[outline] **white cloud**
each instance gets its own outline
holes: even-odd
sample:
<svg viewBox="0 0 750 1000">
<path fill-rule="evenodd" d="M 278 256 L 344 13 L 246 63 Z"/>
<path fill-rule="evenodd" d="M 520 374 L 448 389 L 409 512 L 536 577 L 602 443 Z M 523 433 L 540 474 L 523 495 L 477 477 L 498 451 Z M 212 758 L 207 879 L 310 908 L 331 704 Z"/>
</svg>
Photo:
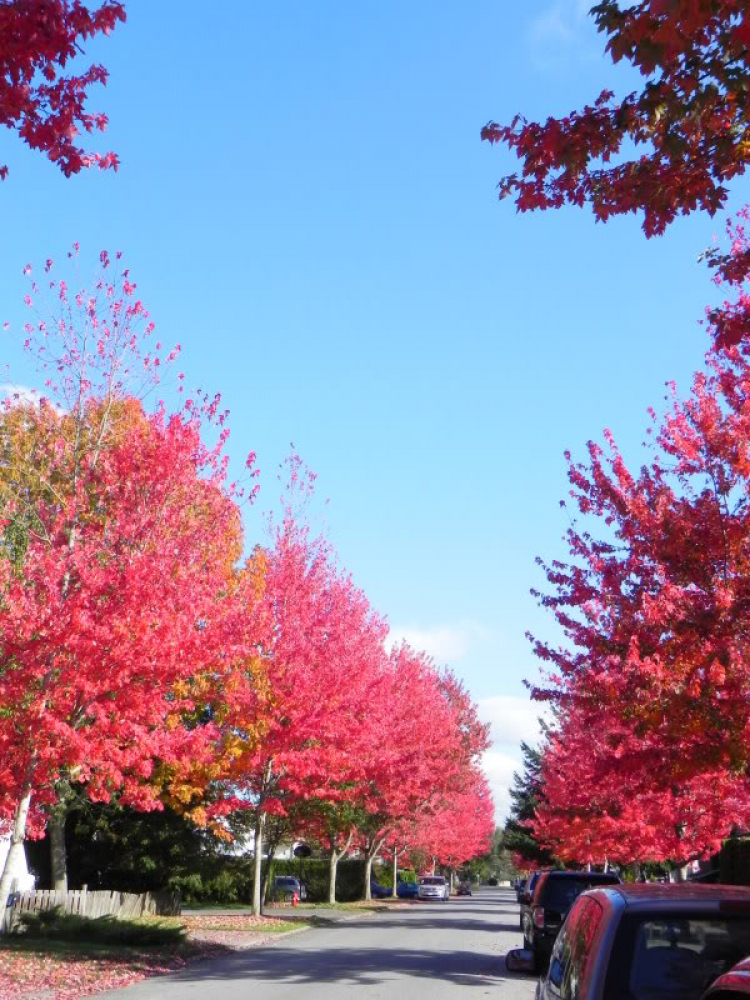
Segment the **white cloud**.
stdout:
<svg viewBox="0 0 750 1000">
<path fill-rule="evenodd" d="M 491 747 L 482 757 L 482 769 L 486 776 L 492 792 L 495 808 L 495 817 L 498 825 L 503 824 L 510 810 L 510 798 L 509 793 L 514 772 L 522 770 L 522 766 L 518 760 L 511 756 Z"/>
<path fill-rule="evenodd" d="M 532 744 L 538 743 L 540 732 L 539 717 L 547 717 L 548 712 L 544 704 L 532 701 L 528 698 L 498 695 L 479 700 L 478 707 L 480 718 L 491 726 L 491 737 L 495 745 L 504 744 L 518 747 L 522 741 Z"/>
<path fill-rule="evenodd" d="M 489 781 L 495 804 L 495 814 L 497 825 L 503 825 L 511 806 L 509 793 L 514 772 L 520 772 L 524 769 L 519 747 L 522 741 L 534 745 L 538 744 L 541 733 L 539 718 L 548 718 L 548 711 L 545 705 L 521 697 L 498 695 L 479 700 L 477 704 L 480 718 L 491 726 L 492 747 L 482 757 L 482 767 Z"/>
<path fill-rule="evenodd" d="M 531 21 L 529 32 L 532 59 L 539 67 L 548 69 L 557 67 L 571 58 L 580 58 L 585 54 L 584 49 L 584 28 L 592 0 L 555 0 Z"/>
<path fill-rule="evenodd" d="M 440 625 L 429 628 L 412 627 L 391 629 L 388 639 L 389 648 L 404 641 L 417 651 L 423 651 L 434 658 L 438 664 L 447 664 L 464 658 L 475 641 L 485 639 L 490 635 L 489 630 L 477 622 L 464 621 L 451 625 Z"/>
<path fill-rule="evenodd" d="M 15 404 L 28 403 L 38 404 L 41 399 L 45 399 L 58 410 L 60 409 L 57 405 L 52 402 L 48 394 L 42 393 L 37 389 L 23 385 L 18 385 L 11 383 L 0 383 L 0 395 Z"/>
</svg>

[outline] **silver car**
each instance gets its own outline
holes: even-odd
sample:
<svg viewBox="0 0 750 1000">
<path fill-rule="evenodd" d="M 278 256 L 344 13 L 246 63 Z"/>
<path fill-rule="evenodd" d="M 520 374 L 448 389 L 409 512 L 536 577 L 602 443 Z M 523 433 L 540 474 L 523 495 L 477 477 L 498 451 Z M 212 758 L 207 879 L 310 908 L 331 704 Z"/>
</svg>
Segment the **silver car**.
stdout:
<svg viewBox="0 0 750 1000">
<path fill-rule="evenodd" d="M 450 897 L 450 886 L 444 877 L 440 876 L 426 876 L 419 879 L 417 895 L 419 899 L 433 899 L 448 900 Z"/>
</svg>

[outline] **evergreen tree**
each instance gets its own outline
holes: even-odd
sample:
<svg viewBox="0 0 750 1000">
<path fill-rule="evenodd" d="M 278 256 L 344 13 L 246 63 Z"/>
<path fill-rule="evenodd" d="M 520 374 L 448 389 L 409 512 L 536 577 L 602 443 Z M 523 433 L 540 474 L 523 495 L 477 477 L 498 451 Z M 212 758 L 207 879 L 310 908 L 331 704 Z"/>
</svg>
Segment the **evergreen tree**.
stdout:
<svg viewBox="0 0 750 1000">
<path fill-rule="evenodd" d="M 551 866 L 554 860 L 552 854 L 535 839 L 532 827 L 539 802 L 543 797 L 541 776 L 542 752 L 522 741 L 523 773 L 514 773 L 510 796 L 512 802 L 510 816 L 506 822 L 503 837 L 503 847 L 514 855 L 522 862 L 543 866 Z"/>
</svg>

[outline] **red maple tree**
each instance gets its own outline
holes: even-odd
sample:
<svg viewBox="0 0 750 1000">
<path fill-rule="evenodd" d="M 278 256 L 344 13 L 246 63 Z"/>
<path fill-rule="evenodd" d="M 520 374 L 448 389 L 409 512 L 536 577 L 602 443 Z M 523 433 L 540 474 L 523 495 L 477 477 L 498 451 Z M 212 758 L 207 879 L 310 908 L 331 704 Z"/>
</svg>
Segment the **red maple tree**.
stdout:
<svg viewBox="0 0 750 1000">
<path fill-rule="evenodd" d="M 570 493 L 581 517 L 567 532 L 571 561 L 546 565 L 549 590 L 540 599 L 554 614 L 568 641 L 562 646 L 536 640 L 534 649 L 548 667 L 547 683 L 536 688 L 535 696 L 550 699 L 558 705 L 558 729 L 545 764 L 544 794 L 550 804 L 541 826 L 557 844 L 574 837 L 570 810 L 585 819 L 594 852 L 613 852 L 613 840 L 648 845 L 652 856 L 697 856 L 714 848 L 735 823 L 746 824 L 750 807 L 747 767 L 750 760 L 750 661 L 747 656 L 750 522 L 750 364 L 740 348 L 709 354 L 706 370 L 696 374 L 689 399 L 681 402 L 673 390 L 671 408 L 660 424 L 652 412 L 654 439 L 649 462 L 632 472 L 608 433 L 606 450 L 590 442 L 588 462 L 569 464 Z M 582 851 L 578 838 L 572 854 Z"/>
<path fill-rule="evenodd" d="M 257 714 L 228 709 L 224 725 L 231 752 L 226 788 L 232 807 L 254 810 L 255 857 L 254 911 L 261 912 L 261 860 L 267 816 L 287 813 L 294 802 L 307 801 L 334 804 L 347 802 L 364 778 L 365 749 L 371 741 L 372 707 L 383 659 L 384 623 L 372 610 L 363 592 L 337 568 L 330 545 L 322 538 L 312 538 L 308 528 L 286 507 L 282 523 L 275 528 L 273 545 L 262 553 L 263 577 L 260 611 L 264 624 L 257 651 L 268 689 Z M 306 489 L 310 479 L 296 455 L 290 459 L 292 490 Z M 252 726 L 262 730 L 262 738 L 256 739 Z M 237 740 L 250 726 L 250 737 Z"/>
<path fill-rule="evenodd" d="M 7 400 L 2 416 L 3 467 L 1 471 L 3 558 L 0 562 L 0 701 L 4 707 L 0 722 L 0 812 L 13 823 L 12 845 L 0 883 L 0 903 L 5 903 L 17 851 L 21 850 L 28 822 L 32 833 L 40 833 L 45 819 L 40 808 L 55 803 L 57 782 L 65 776 L 84 786 L 91 799 L 107 799 L 114 793 L 140 809 L 160 808 L 159 790 L 213 752 L 218 727 L 193 724 L 207 698 L 205 678 L 216 685 L 248 657 L 253 643 L 245 628 L 242 595 L 233 584 L 232 567 L 241 551 L 241 527 L 234 488 L 227 484 L 223 429 L 214 445 L 205 445 L 201 433 L 218 412 L 216 399 L 203 408 L 188 400 L 182 412 L 169 415 L 161 405 L 150 416 L 127 391 L 161 358 L 160 344 L 144 354 L 138 330 L 146 315 L 129 278 L 123 275 L 121 297 L 109 277 L 110 260 L 105 253 L 98 294 L 70 294 L 64 281 L 49 283 L 62 312 L 53 323 L 27 324 L 27 346 L 48 365 L 50 399 L 27 402 L 20 394 Z"/>
</svg>

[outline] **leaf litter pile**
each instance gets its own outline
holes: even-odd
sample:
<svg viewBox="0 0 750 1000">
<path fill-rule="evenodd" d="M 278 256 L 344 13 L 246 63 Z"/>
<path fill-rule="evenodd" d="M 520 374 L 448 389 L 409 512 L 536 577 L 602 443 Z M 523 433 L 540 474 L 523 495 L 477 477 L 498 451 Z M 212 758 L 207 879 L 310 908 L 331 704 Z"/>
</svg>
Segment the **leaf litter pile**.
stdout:
<svg viewBox="0 0 750 1000">
<path fill-rule="evenodd" d="M 0 949 L 0 1000 L 75 1000 L 130 985 L 143 979 L 181 970 L 193 962 L 268 943 L 278 938 L 279 934 L 292 928 L 282 921 L 237 914 L 227 915 L 200 914 L 182 917 L 177 921 L 187 927 L 187 942 L 184 946 L 155 949 L 133 949 L 87 950 L 82 944 L 72 949 L 41 942 L 26 942 L 20 947 L 12 940 Z"/>
</svg>

